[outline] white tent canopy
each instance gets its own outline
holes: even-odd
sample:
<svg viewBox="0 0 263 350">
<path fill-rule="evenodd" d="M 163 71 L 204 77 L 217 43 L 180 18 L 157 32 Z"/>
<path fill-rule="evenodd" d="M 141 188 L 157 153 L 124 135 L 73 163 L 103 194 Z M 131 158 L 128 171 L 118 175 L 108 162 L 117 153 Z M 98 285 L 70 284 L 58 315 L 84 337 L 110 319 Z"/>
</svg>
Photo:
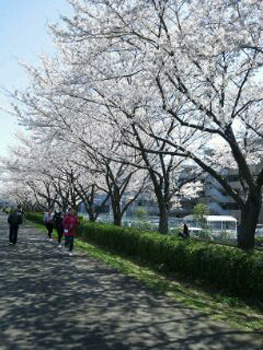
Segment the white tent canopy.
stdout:
<svg viewBox="0 0 263 350">
<path fill-rule="evenodd" d="M 213 222 L 211 221 L 215 222 L 217 221 L 228 222 L 237 222 L 237 219 L 231 216 L 223 215 L 217 216 L 219 215 L 210 215 L 206 217 L 207 222 Z"/>
<path fill-rule="evenodd" d="M 212 231 L 235 231 L 236 233 L 237 227 L 237 219 L 231 216 L 225 215 L 207 215 L 209 216 L 205 216 L 207 227 Z M 196 226 L 197 228 L 200 224 L 193 215 L 189 215 L 184 217 L 184 219 L 186 223 L 190 223 Z"/>
<path fill-rule="evenodd" d="M 237 222 L 237 219 L 232 216 L 224 215 L 207 215 L 209 216 L 204 216 L 207 222 L 211 222 L 213 221 L 217 222 L 221 221 L 226 222 Z M 186 221 L 194 221 L 196 220 L 194 216 L 195 215 L 188 215 L 184 217 L 185 222 Z"/>
</svg>

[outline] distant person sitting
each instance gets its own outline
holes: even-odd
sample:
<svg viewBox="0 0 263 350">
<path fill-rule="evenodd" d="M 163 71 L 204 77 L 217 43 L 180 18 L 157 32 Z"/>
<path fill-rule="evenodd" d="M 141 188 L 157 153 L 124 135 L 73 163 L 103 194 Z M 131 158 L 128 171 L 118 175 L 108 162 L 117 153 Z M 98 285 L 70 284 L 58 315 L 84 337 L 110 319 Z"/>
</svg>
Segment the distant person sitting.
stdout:
<svg viewBox="0 0 263 350">
<path fill-rule="evenodd" d="M 11 211 L 11 212 L 8 217 L 8 222 L 10 226 L 9 237 L 9 245 L 15 245 L 17 242 L 17 238 L 19 226 L 23 221 L 21 207 L 22 206 L 18 206 L 15 210 Z"/>
<path fill-rule="evenodd" d="M 189 229 L 186 223 L 184 223 L 183 230 L 184 231 L 179 233 L 179 237 L 184 238 L 182 239 L 186 239 L 190 237 L 189 230 Z"/>
</svg>

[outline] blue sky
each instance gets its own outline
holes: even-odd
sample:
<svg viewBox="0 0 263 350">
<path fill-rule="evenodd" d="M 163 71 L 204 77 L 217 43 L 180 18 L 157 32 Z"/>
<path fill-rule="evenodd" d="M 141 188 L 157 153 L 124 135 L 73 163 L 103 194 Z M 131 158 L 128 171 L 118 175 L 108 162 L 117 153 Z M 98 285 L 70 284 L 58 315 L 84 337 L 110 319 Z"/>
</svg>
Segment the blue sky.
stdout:
<svg viewBox="0 0 263 350">
<path fill-rule="evenodd" d="M 60 14 L 69 14 L 71 9 L 66 0 L 15 0 L 3 1 L 0 1 L 0 11 L 1 15 L 0 28 L 0 86 L 9 90 L 18 89 L 26 85 L 26 77 L 21 66 L 17 63 L 20 60 L 33 64 L 37 64 L 38 60 L 38 55 L 42 53 L 52 53 L 54 50 L 51 38 L 47 32 L 47 23 L 57 21 Z M 6 154 L 9 145 L 12 145 L 15 141 L 14 133 L 19 128 L 16 122 L 15 118 L 0 110 L 0 156 Z M 2 94 L 0 94 L 0 106 L 8 107 L 8 99 Z"/>
</svg>

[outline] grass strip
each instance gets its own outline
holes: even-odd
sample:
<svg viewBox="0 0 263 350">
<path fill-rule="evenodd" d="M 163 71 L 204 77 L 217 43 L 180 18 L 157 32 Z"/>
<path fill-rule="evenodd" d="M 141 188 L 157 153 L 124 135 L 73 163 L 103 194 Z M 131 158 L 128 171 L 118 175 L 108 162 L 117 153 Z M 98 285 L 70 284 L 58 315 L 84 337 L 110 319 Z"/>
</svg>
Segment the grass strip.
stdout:
<svg viewBox="0 0 263 350">
<path fill-rule="evenodd" d="M 159 273 L 153 270 L 148 266 L 143 266 L 134 258 L 122 257 L 104 249 L 76 239 L 76 246 L 87 252 L 88 255 L 97 259 L 116 269 L 126 275 L 134 278 L 144 283 L 148 286 L 175 300 L 193 308 L 199 311 L 210 315 L 211 319 L 222 321 L 232 327 L 243 331 L 256 333 L 263 337 L 263 304 L 259 301 L 251 302 L 251 306 L 247 304 L 239 298 L 231 297 L 220 294 L 206 292 L 200 287 L 195 287 L 186 283 L 179 282 L 172 279 L 162 273 Z"/>
</svg>

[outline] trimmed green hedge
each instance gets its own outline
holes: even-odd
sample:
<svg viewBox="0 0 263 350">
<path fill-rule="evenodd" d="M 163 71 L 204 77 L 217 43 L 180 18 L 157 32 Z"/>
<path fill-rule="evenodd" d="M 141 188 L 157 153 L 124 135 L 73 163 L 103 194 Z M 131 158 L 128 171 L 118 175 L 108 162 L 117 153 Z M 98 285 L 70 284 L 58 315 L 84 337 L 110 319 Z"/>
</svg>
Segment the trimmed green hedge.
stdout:
<svg viewBox="0 0 263 350">
<path fill-rule="evenodd" d="M 135 229 L 119 227 L 107 224 L 89 223 L 84 223 L 79 228 L 78 233 L 78 237 L 83 240 L 92 243 L 111 249 L 119 253 L 134 256 L 138 256 L 143 260 L 153 264 L 157 266 L 161 266 L 164 271 L 172 273 L 176 273 L 188 278 L 203 281 L 221 289 L 225 289 L 237 295 L 247 297 L 256 297 L 263 300 L 263 253 L 256 251 L 248 253 L 234 247 L 219 245 L 213 243 L 203 242 L 198 242 L 190 239 L 186 240 L 182 240 L 174 236 L 164 235 L 152 232 L 139 232 Z M 26 215 L 28 219 L 43 224 L 42 215 L 30 213 Z"/>
<path fill-rule="evenodd" d="M 44 214 L 40 213 L 37 213 L 27 212 L 25 214 L 26 219 L 27 219 L 34 222 L 39 224 L 44 225 Z"/>
</svg>

